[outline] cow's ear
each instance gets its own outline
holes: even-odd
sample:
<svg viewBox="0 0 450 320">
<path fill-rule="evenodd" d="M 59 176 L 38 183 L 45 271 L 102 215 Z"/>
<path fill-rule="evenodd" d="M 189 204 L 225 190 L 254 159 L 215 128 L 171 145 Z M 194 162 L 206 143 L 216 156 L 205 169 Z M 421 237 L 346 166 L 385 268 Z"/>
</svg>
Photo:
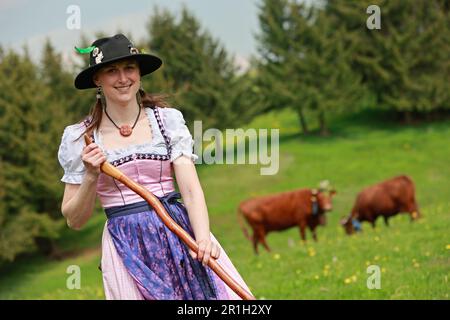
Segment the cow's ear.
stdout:
<svg viewBox="0 0 450 320">
<path fill-rule="evenodd" d="M 337 194 L 337 193 L 336 189 L 331 189 L 330 192 L 330 196 L 332 196 L 336 194 Z"/>
<path fill-rule="evenodd" d="M 317 196 L 319 192 L 317 189 L 312 189 L 312 192 L 313 196 Z"/>
</svg>

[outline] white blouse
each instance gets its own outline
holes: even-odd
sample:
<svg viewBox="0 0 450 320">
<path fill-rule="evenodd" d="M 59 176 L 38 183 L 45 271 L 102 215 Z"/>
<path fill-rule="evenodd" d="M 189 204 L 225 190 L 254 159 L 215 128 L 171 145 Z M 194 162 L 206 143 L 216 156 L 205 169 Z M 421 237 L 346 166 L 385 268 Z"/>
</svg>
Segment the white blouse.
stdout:
<svg viewBox="0 0 450 320">
<path fill-rule="evenodd" d="M 84 123 L 78 123 L 65 127 L 58 153 L 58 159 L 61 166 L 64 170 L 64 174 L 60 181 L 73 184 L 81 184 L 85 173 L 85 168 L 81 158 L 82 150 L 85 145 L 83 137 L 75 141 L 84 131 L 85 127 Z M 188 156 L 194 163 L 199 157 L 193 153 L 194 141 L 185 123 L 184 117 L 179 110 L 172 108 L 158 108 L 158 110 L 167 134 L 170 139 L 170 145 L 172 149 L 170 160 L 172 162 L 179 157 L 183 155 Z M 104 150 L 102 143 L 101 136 L 95 129 L 93 134 L 96 143 L 106 155 L 108 162 L 112 162 L 123 157 L 136 153 L 149 153 L 163 155 L 167 155 L 167 149 L 164 138 L 161 133 L 156 119 L 153 110 L 149 108 L 144 108 L 152 129 L 153 138 L 151 142 L 140 144 L 133 144 L 123 148 L 110 150 Z"/>
</svg>

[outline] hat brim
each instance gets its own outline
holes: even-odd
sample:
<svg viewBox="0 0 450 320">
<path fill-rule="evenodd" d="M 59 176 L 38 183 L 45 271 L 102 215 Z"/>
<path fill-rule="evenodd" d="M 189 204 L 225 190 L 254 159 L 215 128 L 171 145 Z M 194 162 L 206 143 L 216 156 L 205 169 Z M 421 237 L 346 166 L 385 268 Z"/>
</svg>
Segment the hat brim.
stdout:
<svg viewBox="0 0 450 320">
<path fill-rule="evenodd" d="M 95 88 L 97 87 L 94 82 L 93 79 L 94 74 L 101 68 L 113 62 L 130 58 L 134 59 L 138 62 L 141 76 L 149 74 L 159 69 L 162 64 L 162 60 L 155 56 L 147 54 L 133 54 L 115 58 L 89 67 L 79 73 L 74 80 L 74 84 L 77 89 L 84 89 Z"/>
</svg>

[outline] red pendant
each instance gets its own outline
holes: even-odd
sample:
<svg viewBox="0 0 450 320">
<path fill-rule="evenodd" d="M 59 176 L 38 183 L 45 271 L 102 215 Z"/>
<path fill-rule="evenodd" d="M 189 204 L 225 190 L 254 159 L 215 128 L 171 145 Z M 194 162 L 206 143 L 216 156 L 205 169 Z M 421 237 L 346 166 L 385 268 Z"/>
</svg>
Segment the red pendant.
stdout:
<svg viewBox="0 0 450 320">
<path fill-rule="evenodd" d="M 120 128 L 120 134 L 123 136 L 127 137 L 131 135 L 132 131 L 132 129 L 130 125 L 122 125 Z"/>
</svg>

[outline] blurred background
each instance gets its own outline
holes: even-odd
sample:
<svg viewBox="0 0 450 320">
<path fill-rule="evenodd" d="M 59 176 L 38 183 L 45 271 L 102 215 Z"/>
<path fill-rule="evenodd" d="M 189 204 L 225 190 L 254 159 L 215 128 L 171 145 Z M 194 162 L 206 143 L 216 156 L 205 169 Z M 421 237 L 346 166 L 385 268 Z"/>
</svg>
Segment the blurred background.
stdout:
<svg viewBox="0 0 450 320">
<path fill-rule="evenodd" d="M 74 76 L 88 64 L 85 58 L 75 53 L 74 46 L 86 47 L 98 37 L 124 33 L 141 49 L 157 54 L 164 62 L 163 68 L 142 80 L 147 92 L 168 94 L 171 105 L 182 111 L 191 130 L 195 120 L 203 120 L 203 128 L 280 129 L 280 169 L 276 175 L 262 176 L 258 165 L 197 165 L 209 210 L 212 230 L 255 295 L 259 299 L 448 299 L 450 270 L 450 150 L 449 146 L 450 130 L 450 1 L 440 0 L 351 1 L 237 0 L 136 1 L 124 2 L 97 1 L 1 0 L 0 8 L 0 299 L 104 299 L 101 275 L 99 269 L 101 235 L 105 218 L 99 203 L 95 214 L 81 231 L 70 230 L 63 219 L 60 209 L 64 187 L 57 153 L 64 128 L 83 119 L 95 102 L 95 90 L 79 91 L 73 87 Z M 236 209 L 240 202 L 250 197 L 309 187 L 317 187 L 320 180 L 329 180 L 337 191 L 327 225 L 319 228 L 317 243 L 307 232 L 307 243 L 301 242 L 297 228 L 269 234 L 267 240 L 273 251 L 256 255 L 237 224 Z M 338 221 L 349 214 L 357 194 L 362 188 L 400 174 L 410 175 L 416 185 L 416 196 L 423 217 L 413 224 L 405 214 L 392 218 L 388 227 L 379 221 L 375 229 L 363 223 L 363 233 L 348 237 Z M 77 264 L 81 269 L 81 289 L 70 290 L 66 287 L 67 267 Z M 378 265 L 381 271 L 381 289 L 371 290 L 366 286 L 368 265 Z M 380 11 L 369 9 L 374 4 Z"/>
</svg>

